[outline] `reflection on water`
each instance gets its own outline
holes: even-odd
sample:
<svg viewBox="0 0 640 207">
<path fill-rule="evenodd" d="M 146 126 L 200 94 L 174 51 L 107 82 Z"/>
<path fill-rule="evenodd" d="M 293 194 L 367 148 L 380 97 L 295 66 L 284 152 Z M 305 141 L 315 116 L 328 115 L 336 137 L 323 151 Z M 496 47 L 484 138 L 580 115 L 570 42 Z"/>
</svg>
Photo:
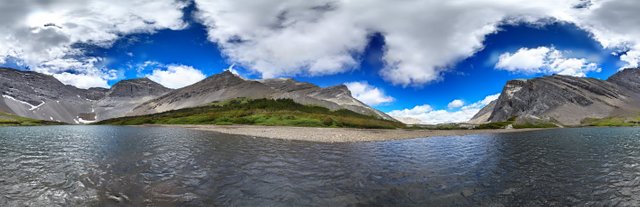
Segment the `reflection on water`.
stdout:
<svg viewBox="0 0 640 207">
<path fill-rule="evenodd" d="M 640 204 L 640 128 L 611 128 L 565 129 L 520 133 L 419 139 L 381 142 L 332 144 L 264 139 L 169 128 L 145 128 L 98 126 L 54 126 L 44 127 L 0 128 L 0 206 L 212 206 L 296 206 L 305 205 L 328 206 L 363 205 L 442 206 L 463 205 L 504 206 L 595 205 L 627 205 L 636 206 Z"/>
</svg>

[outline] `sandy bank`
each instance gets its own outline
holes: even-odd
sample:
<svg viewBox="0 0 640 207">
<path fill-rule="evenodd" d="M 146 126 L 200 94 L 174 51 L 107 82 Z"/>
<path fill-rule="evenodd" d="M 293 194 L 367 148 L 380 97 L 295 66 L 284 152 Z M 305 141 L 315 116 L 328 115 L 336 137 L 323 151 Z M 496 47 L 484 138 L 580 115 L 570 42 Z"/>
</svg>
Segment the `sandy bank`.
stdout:
<svg viewBox="0 0 640 207">
<path fill-rule="evenodd" d="M 519 132 L 537 130 L 542 129 L 510 129 L 476 130 L 415 130 L 393 129 L 363 129 L 341 128 L 325 128 L 303 127 L 271 126 L 239 125 L 147 125 L 150 126 L 176 127 L 184 128 L 207 131 L 213 131 L 222 133 L 279 139 L 308 141 L 317 142 L 352 142 L 375 141 L 404 139 L 428 137 L 439 136 L 457 136 L 474 134 Z"/>
</svg>

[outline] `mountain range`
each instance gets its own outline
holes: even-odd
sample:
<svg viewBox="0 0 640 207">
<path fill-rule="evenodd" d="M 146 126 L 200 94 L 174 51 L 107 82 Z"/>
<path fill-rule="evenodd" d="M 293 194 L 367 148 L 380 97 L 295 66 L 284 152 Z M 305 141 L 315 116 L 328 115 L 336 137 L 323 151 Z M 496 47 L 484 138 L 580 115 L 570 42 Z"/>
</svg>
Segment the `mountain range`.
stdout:
<svg viewBox="0 0 640 207">
<path fill-rule="evenodd" d="M 344 85 L 322 88 L 314 84 L 296 81 L 292 79 L 282 79 L 246 80 L 228 71 L 214 75 L 194 84 L 178 89 L 169 89 L 147 78 L 124 80 L 113 85 L 110 89 L 102 88 L 81 89 L 62 83 L 52 76 L 30 71 L 24 71 L 8 68 L 0 68 L 0 90 L 2 94 L 0 101 L 0 111 L 36 119 L 63 122 L 73 124 L 91 123 L 97 121 L 126 116 L 143 115 L 200 106 L 219 101 L 242 97 L 253 99 L 265 98 L 276 99 L 287 98 L 301 104 L 321 106 L 332 110 L 345 109 L 386 120 L 395 120 L 389 116 L 353 98 L 349 90 Z"/>
<path fill-rule="evenodd" d="M 566 126 L 580 125 L 587 118 L 600 118 L 633 116 L 640 112 L 640 69 L 634 68 L 620 70 L 606 80 L 559 75 L 548 76 L 526 80 L 511 80 L 506 83 L 498 99 L 490 103 L 481 110 L 471 119 L 469 123 L 503 122 L 514 118 L 516 122 L 528 122 L 541 120 Z"/>
</svg>

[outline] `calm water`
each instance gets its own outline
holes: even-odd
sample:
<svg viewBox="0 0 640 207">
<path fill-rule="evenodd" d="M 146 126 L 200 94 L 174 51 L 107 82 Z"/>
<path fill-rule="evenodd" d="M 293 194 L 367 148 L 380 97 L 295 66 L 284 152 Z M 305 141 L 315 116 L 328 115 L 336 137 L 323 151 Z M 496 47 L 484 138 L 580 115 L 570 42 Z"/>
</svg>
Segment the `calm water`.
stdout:
<svg viewBox="0 0 640 207">
<path fill-rule="evenodd" d="M 271 206 L 369 206 L 374 204 L 392 206 L 459 206 L 480 205 L 484 206 L 615 205 L 640 206 L 640 128 L 607 128 L 565 129 L 509 134 L 433 138 L 367 143 L 326 144 L 263 139 L 169 128 L 145 128 L 94 126 L 56 126 L 49 127 L 0 128 L 0 206 Z"/>
</svg>

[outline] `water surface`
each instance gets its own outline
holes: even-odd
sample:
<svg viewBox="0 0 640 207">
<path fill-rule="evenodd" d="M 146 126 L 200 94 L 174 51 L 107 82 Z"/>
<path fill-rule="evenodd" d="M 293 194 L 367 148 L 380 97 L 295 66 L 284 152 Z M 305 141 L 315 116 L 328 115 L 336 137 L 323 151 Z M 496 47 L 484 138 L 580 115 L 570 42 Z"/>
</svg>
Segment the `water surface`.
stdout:
<svg viewBox="0 0 640 207">
<path fill-rule="evenodd" d="M 560 129 L 517 133 L 443 137 L 380 142 L 328 144 L 256 138 L 171 128 L 95 126 L 50 126 L 35 127 L 0 128 L 0 206 L 274 206 L 368 206 L 376 204 L 390 206 L 480 206 L 619 205 L 640 206 L 640 128 L 604 128 Z"/>
</svg>

